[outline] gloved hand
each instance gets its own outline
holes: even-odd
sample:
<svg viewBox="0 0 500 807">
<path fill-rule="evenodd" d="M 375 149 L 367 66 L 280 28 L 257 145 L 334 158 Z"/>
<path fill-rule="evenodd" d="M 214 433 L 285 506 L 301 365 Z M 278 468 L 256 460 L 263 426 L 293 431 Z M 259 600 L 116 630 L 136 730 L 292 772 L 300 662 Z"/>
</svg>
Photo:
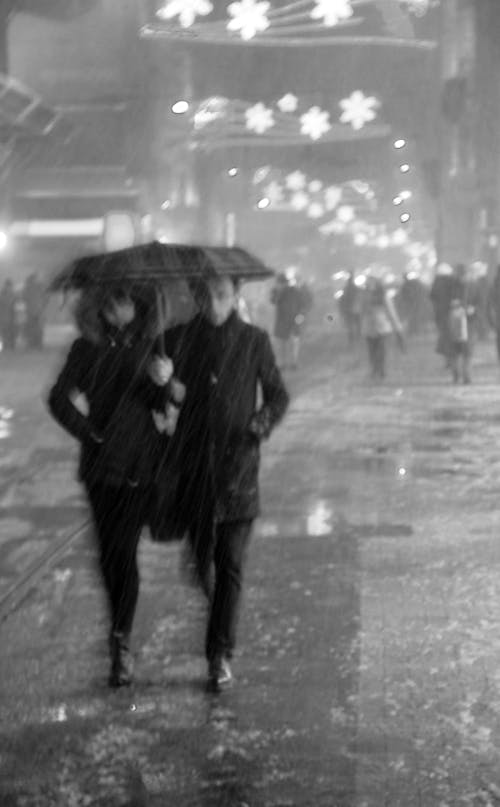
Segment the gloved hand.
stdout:
<svg viewBox="0 0 500 807">
<path fill-rule="evenodd" d="M 152 360 L 148 369 L 148 374 L 152 381 L 158 386 L 164 386 L 168 383 L 174 372 L 174 368 L 172 360 L 167 357 L 156 356 Z"/>
</svg>

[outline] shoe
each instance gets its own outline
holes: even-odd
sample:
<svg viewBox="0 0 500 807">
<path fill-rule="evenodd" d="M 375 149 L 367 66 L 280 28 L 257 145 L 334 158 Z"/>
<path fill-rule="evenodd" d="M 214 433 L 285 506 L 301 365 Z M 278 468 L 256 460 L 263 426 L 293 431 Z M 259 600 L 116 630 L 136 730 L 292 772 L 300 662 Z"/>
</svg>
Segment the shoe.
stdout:
<svg viewBox="0 0 500 807">
<path fill-rule="evenodd" d="M 207 687 L 209 692 L 218 692 L 230 688 L 234 681 L 232 672 L 228 660 L 222 656 L 218 656 L 209 662 L 208 678 Z"/>
<path fill-rule="evenodd" d="M 129 636 L 124 633 L 115 631 L 110 634 L 110 641 L 111 668 L 108 681 L 108 685 L 113 688 L 117 688 L 131 685 L 133 673 L 133 661 L 130 646 Z"/>
</svg>

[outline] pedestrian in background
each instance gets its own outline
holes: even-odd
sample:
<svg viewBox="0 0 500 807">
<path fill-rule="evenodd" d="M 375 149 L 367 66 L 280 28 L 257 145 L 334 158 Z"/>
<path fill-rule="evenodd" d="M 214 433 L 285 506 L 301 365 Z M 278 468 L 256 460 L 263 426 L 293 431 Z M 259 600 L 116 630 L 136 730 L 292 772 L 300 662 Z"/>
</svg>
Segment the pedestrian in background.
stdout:
<svg viewBox="0 0 500 807">
<path fill-rule="evenodd" d="M 471 362 L 474 344 L 477 338 L 478 291 L 469 275 L 467 268 L 464 264 L 460 263 L 455 266 L 452 278 L 451 297 L 448 315 L 448 329 L 450 337 L 450 353 L 452 377 L 454 383 L 471 384 Z"/>
<path fill-rule="evenodd" d="M 13 283 L 11 279 L 7 278 L 4 283 L 0 292 L 0 335 L 2 346 L 2 350 L 15 350 L 18 331 L 17 327 L 15 306 L 16 302 L 16 296 Z"/>
<path fill-rule="evenodd" d="M 258 477 L 260 460 L 260 445 L 284 415 L 289 399 L 273 354 L 268 334 L 254 325 L 243 322 L 238 315 L 238 282 L 229 277 L 221 277 L 215 280 L 194 282 L 192 288 L 200 312 L 191 322 L 165 332 L 164 341 L 167 354 L 173 357 L 177 375 L 187 390 L 173 442 L 180 482 L 177 512 L 183 514 L 195 577 L 208 599 L 208 617 L 205 640 L 205 653 L 208 664 L 208 687 L 216 692 L 232 683 L 230 661 L 235 647 L 237 622 L 242 587 L 244 560 L 254 520 L 259 513 Z M 259 388 L 261 393 L 261 406 L 257 404 Z"/>
<path fill-rule="evenodd" d="M 395 334 L 399 347 L 404 350 L 403 327 L 394 304 L 383 283 L 380 279 L 369 276 L 362 296 L 361 307 L 361 333 L 366 339 L 371 377 L 375 380 L 381 380 L 385 378 L 386 372 L 386 364 L 387 342 L 389 335 Z"/>
<path fill-rule="evenodd" d="M 432 303 L 437 334 L 436 352 L 443 356 L 447 368 L 451 368 L 452 358 L 451 341 L 449 327 L 449 315 L 453 291 L 453 268 L 448 264 L 442 263 L 437 266 L 436 274 L 431 287 L 430 294 L 431 303 Z"/>
<path fill-rule="evenodd" d="M 297 369 L 299 358 L 301 335 L 305 319 L 304 304 L 305 300 L 295 280 L 290 281 L 284 273 L 278 273 L 275 284 L 271 292 L 271 302 L 275 307 L 275 315 L 274 334 L 278 347 L 277 353 L 280 369 Z"/>
<path fill-rule="evenodd" d="M 31 273 L 26 280 L 21 294 L 25 308 L 25 338 L 27 347 L 35 349 L 41 349 L 43 345 L 44 317 L 45 303 L 45 292 L 44 287 L 36 273 Z"/>
<path fill-rule="evenodd" d="M 150 521 L 150 506 L 156 471 L 166 436 L 158 430 L 152 411 L 159 415 L 178 402 L 171 386 L 172 365 L 165 360 L 160 374 L 151 363 L 154 340 L 148 322 L 148 312 L 143 303 L 126 288 L 106 292 L 91 290 L 83 292 L 76 311 L 76 322 L 81 334 L 72 345 L 64 365 L 48 397 L 49 409 L 58 423 L 80 442 L 79 477 L 85 487 L 93 518 L 99 556 L 99 564 L 110 610 L 109 644 L 111 659 L 109 685 L 113 687 L 128 685 L 132 679 L 132 660 L 130 639 L 139 591 L 137 548 L 143 526 Z M 75 405 L 75 395 L 85 396 L 87 413 Z"/>
<path fill-rule="evenodd" d="M 347 332 L 348 344 L 351 346 L 359 341 L 361 333 L 361 298 L 362 292 L 360 287 L 356 285 L 355 278 L 353 273 L 349 273 L 348 277 L 339 297 L 339 309 Z"/>
</svg>

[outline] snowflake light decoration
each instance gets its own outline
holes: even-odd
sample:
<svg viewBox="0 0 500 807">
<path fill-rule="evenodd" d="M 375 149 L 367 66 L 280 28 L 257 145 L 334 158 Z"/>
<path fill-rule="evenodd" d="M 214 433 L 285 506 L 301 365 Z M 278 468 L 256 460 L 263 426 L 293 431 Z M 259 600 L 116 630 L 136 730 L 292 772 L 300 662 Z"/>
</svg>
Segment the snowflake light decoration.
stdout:
<svg viewBox="0 0 500 807">
<path fill-rule="evenodd" d="M 317 193 L 322 190 L 323 184 L 320 180 L 319 180 L 313 180 L 309 183 L 308 188 L 311 193 Z"/>
<path fill-rule="evenodd" d="M 315 0 L 315 6 L 310 15 L 313 20 L 323 20 L 324 25 L 328 27 L 334 26 L 352 17 L 354 12 L 351 4 L 351 0 Z"/>
<path fill-rule="evenodd" d="M 269 129 L 273 127 L 275 123 L 273 110 L 265 106 L 263 103 L 260 102 L 245 110 L 246 128 L 259 134 L 264 134 Z"/>
<path fill-rule="evenodd" d="M 298 100 L 296 96 L 290 93 L 288 93 L 280 99 L 277 103 L 277 105 L 282 112 L 296 112 L 298 104 Z"/>
<path fill-rule="evenodd" d="M 195 129 L 200 129 L 217 119 L 223 117 L 226 112 L 229 102 L 227 98 L 216 96 L 206 99 L 199 104 L 193 118 Z"/>
<path fill-rule="evenodd" d="M 308 136 L 313 140 L 318 140 L 327 132 L 331 129 L 331 125 L 329 121 L 329 113 L 321 109 L 317 106 L 312 106 L 307 112 L 300 116 L 301 129 L 301 133 Z"/>
<path fill-rule="evenodd" d="M 286 176 L 285 181 L 286 186 L 289 190 L 294 191 L 300 191 L 304 189 L 306 184 L 306 177 L 302 172 L 298 170 Z"/>
<path fill-rule="evenodd" d="M 253 184 L 258 184 L 265 180 L 269 175 L 271 171 L 271 166 L 262 166 L 256 170 L 253 177 Z"/>
<path fill-rule="evenodd" d="M 337 186 L 332 185 L 327 188 L 325 192 L 325 206 L 328 211 L 334 210 L 338 205 L 341 200 L 342 196 L 342 188 Z"/>
<path fill-rule="evenodd" d="M 271 4 L 265 0 L 237 0 L 239 1 L 230 3 L 227 10 L 232 19 L 227 24 L 227 29 L 232 32 L 240 32 L 242 40 L 250 40 L 258 33 L 266 30 L 270 24 L 267 14 Z"/>
<path fill-rule="evenodd" d="M 337 220 L 343 224 L 347 224 L 353 221 L 355 217 L 355 212 L 353 207 L 348 205 L 343 205 L 338 209 L 337 214 Z"/>
<path fill-rule="evenodd" d="M 307 194 L 302 191 L 298 191 L 293 194 L 291 198 L 290 203 L 293 209 L 299 212 L 303 210 L 308 207 L 309 203 L 309 198 Z"/>
<path fill-rule="evenodd" d="M 307 212 L 307 215 L 311 218 L 315 219 L 320 218 L 324 215 L 324 208 L 319 202 L 314 202 L 309 205 Z"/>
<path fill-rule="evenodd" d="M 265 195 L 269 200 L 272 205 L 276 205 L 282 203 L 284 199 L 284 194 L 283 189 L 280 184 L 276 181 L 272 181 L 265 187 L 263 191 Z"/>
<path fill-rule="evenodd" d="M 210 0 L 168 0 L 156 13 L 157 17 L 162 20 L 168 20 L 178 16 L 182 27 L 187 28 L 193 25 L 197 16 L 204 16 L 210 14 L 213 10 L 213 6 Z"/>
<path fill-rule="evenodd" d="M 363 128 L 365 124 L 375 119 L 377 114 L 375 110 L 380 106 L 380 102 L 373 96 L 365 96 L 362 91 L 356 90 L 349 97 L 340 101 L 339 104 L 343 111 L 340 117 L 341 123 L 349 123 L 355 131 Z"/>
</svg>

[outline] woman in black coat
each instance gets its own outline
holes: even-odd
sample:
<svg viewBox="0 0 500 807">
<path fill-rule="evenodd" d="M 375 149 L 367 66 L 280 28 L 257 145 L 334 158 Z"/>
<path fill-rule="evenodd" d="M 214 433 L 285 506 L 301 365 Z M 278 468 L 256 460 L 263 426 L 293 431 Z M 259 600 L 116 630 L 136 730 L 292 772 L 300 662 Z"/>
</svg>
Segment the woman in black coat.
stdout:
<svg viewBox="0 0 500 807">
<path fill-rule="evenodd" d="M 79 475 L 87 493 L 93 517 L 99 552 L 99 563 L 110 608 L 111 623 L 110 638 L 111 668 L 109 684 L 114 687 L 130 684 L 132 668 L 129 644 L 139 588 L 137 549 L 142 527 L 149 520 L 151 497 L 158 461 L 165 449 L 166 436 L 157 429 L 151 410 L 164 411 L 174 394 L 169 379 L 173 368 L 165 361 L 163 375 L 156 373 L 154 382 L 150 379 L 153 338 L 147 332 L 147 307 L 126 289 L 107 292 L 87 291 L 82 294 L 76 316 L 81 335 L 72 345 L 63 368 L 49 394 L 48 405 L 53 416 L 81 445 Z M 75 394 L 84 396 L 87 410 L 85 414 L 75 404 Z"/>
<path fill-rule="evenodd" d="M 253 521 L 259 513 L 259 495 L 258 480 L 261 440 L 268 437 L 287 409 L 289 399 L 273 354 L 268 334 L 255 326 L 242 321 L 237 314 L 237 288 L 232 279 L 224 277 L 207 283 L 194 284 L 193 290 L 201 312 L 190 322 L 166 332 L 164 338 L 167 354 L 172 356 L 178 377 L 186 389 L 186 397 L 180 412 L 178 426 L 169 451 L 180 472 L 180 478 L 177 516 L 184 522 L 193 556 L 197 576 L 210 601 L 205 651 L 209 666 L 209 685 L 216 690 L 231 682 L 231 672 L 228 662 L 234 649 L 238 606 L 241 592 L 243 560 Z"/>
</svg>

